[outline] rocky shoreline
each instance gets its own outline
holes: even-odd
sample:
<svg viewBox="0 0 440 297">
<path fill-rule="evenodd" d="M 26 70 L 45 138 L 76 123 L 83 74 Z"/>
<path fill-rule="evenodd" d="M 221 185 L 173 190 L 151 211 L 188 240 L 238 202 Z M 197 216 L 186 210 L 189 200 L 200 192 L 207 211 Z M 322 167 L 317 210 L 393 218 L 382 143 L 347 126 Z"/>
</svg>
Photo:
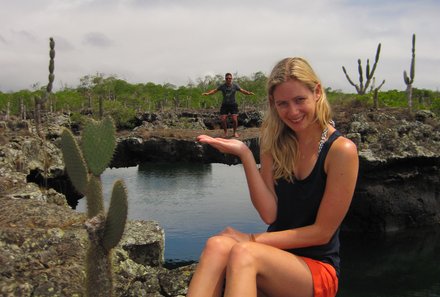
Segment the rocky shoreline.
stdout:
<svg viewBox="0 0 440 297">
<path fill-rule="evenodd" d="M 83 225 L 85 218 L 69 208 L 66 198 L 75 199 L 75 194 L 64 172 L 64 167 L 58 146 L 58 138 L 62 127 L 73 127 L 67 118 L 58 115 L 48 121 L 46 134 L 49 141 L 39 140 L 31 123 L 20 121 L 0 122 L 0 202 L 2 206 L 0 217 L 0 296 L 82 296 L 82 284 L 84 277 L 84 268 L 82 262 L 87 241 Z M 422 110 L 410 116 L 403 110 L 389 110 L 339 111 L 335 113 L 336 127 L 358 145 L 360 160 L 360 173 L 353 202 L 348 215 L 343 224 L 343 231 L 352 234 L 377 234 L 427 226 L 440 226 L 440 120 L 432 113 Z M 240 160 L 225 155 L 195 141 L 195 136 L 201 133 L 215 135 L 219 134 L 217 117 L 212 113 L 185 112 L 164 114 L 146 114 L 138 118 L 138 127 L 132 131 L 120 131 L 117 151 L 111 165 L 115 167 L 125 167 L 158 160 L 172 162 L 218 162 L 236 165 Z M 195 264 L 173 269 L 164 268 L 163 255 L 165 236 L 159 222 L 131 221 L 122 242 L 115 251 L 115 283 L 117 296 L 184 296 Z M 240 138 L 247 143 L 258 160 L 258 126 L 261 121 L 261 112 L 248 112 L 240 115 Z"/>
</svg>

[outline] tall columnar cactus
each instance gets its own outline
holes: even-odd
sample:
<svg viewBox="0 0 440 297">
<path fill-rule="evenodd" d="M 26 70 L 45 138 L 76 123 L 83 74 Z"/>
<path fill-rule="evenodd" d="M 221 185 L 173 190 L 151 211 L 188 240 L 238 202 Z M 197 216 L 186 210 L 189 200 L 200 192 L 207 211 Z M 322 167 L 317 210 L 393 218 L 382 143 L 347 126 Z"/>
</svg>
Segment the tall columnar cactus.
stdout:
<svg viewBox="0 0 440 297">
<path fill-rule="evenodd" d="M 409 111 L 412 112 L 413 105 L 412 98 L 412 85 L 414 81 L 415 71 L 415 42 L 416 38 L 415 34 L 413 34 L 412 39 L 412 55 L 410 69 L 410 76 L 408 76 L 406 70 L 404 70 L 403 75 L 405 84 L 407 85 L 407 90 L 406 90 L 408 98 L 408 103 Z"/>
<path fill-rule="evenodd" d="M 53 83 L 55 76 L 54 77 L 54 72 L 55 64 L 54 66 L 55 50 L 55 42 L 53 38 L 51 36 L 49 43 L 50 50 L 49 53 L 50 60 L 49 63 L 49 69 L 48 84 L 46 88 L 46 94 L 50 94 L 52 91 Z"/>
<path fill-rule="evenodd" d="M 112 271 L 112 255 L 111 251 L 119 242 L 124 232 L 128 209 L 126 188 L 122 180 L 118 180 L 114 183 L 108 213 L 104 215 L 104 206 L 101 180 L 100 176 L 110 163 L 116 146 L 115 127 L 111 118 L 107 117 L 100 122 L 92 121 L 86 124 L 82 137 L 81 145 L 79 145 L 70 130 L 64 129 L 61 136 L 61 144 L 66 170 L 75 188 L 87 198 L 87 213 L 88 219 L 86 226 L 90 240 L 86 263 L 87 274 L 86 279 L 86 290 L 87 296 L 107 297 L 112 295 L 113 290 Z"/>
<path fill-rule="evenodd" d="M 376 69 L 377 64 L 379 60 L 380 52 L 381 48 L 381 44 L 379 42 L 377 49 L 375 59 L 373 66 L 370 71 L 370 66 L 369 59 L 367 59 L 367 63 L 365 72 L 366 80 L 365 84 L 364 86 L 363 77 L 363 69 L 361 63 L 361 59 L 358 59 L 359 84 L 355 84 L 351 79 L 347 73 L 347 72 L 344 66 L 342 66 L 342 69 L 347 79 L 351 85 L 355 87 L 358 94 L 361 95 L 365 94 L 374 76 L 374 73 Z"/>
<path fill-rule="evenodd" d="M 55 65 L 54 61 L 55 55 L 55 43 L 54 39 L 50 36 L 49 43 L 49 69 L 48 84 L 46 88 L 46 92 L 40 97 L 35 97 L 35 120 L 36 128 L 38 135 L 42 138 L 44 138 L 40 128 L 41 122 L 41 111 L 43 107 L 50 95 L 52 91 L 53 83 L 55 77 L 54 73 Z"/>
</svg>

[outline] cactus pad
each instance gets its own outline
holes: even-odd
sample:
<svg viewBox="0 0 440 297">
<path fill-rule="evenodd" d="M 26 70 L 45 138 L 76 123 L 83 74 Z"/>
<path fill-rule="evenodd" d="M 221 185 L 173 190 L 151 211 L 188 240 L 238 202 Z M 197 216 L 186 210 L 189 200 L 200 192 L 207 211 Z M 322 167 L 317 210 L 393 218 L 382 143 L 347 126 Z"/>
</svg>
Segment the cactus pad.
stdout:
<svg viewBox="0 0 440 297">
<path fill-rule="evenodd" d="M 63 157 L 66 169 L 69 176 L 76 190 L 84 195 L 85 195 L 87 189 L 88 177 L 86 164 L 79 147 L 72 133 L 68 130 L 64 129 L 61 135 L 61 148 L 63 153 Z"/>
<path fill-rule="evenodd" d="M 127 217 L 128 209 L 127 195 L 127 191 L 124 182 L 121 180 L 117 180 L 114 184 L 109 208 L 105 224 L 103 242 L 103 247 L 109 250 L 116 246 L 120 240 L 123 234 Z"/>
<path fill-rule="evenodd" d="M 99 176 L 108 166 L 113 156 L 116 145 L 116 141 L 115 134 L 116 130 L 113 121 L 110 117 L 106 117 L 103 121 L 99 122 L 91 120 L 85 127 L 82 138 L 82 150 L 90 172 L 97 176 Z"/>
</svg>

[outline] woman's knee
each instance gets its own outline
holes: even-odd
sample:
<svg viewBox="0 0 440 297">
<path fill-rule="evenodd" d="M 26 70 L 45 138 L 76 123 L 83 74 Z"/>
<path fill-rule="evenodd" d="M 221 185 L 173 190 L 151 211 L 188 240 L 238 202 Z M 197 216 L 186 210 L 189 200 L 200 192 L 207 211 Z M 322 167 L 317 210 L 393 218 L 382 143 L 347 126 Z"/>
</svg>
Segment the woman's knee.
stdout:
<svg viewBox="0 0 440 297">
<path fill-rule="evenodd" d="M 255 267 L 256 261 L 255 253 L 253 253 L 252 248 L 252 246 L 255 246 L 254 243 L 246 242 L 241 242 L 243 243 L 238 243 L 232 247 L 229 256 L 228 266 L 235 267 Z"/>
<path fill-rule="evenodd" d="M 205 245 L 204 251 L 204 254 L 213 254 L 217 256 L 225 256 L 225 257 L 229 256 L 231 249 L 236 242 L 232 239 L 228 237 L 222 236 L 213 236 L 208 239 Z"/>
</svg>

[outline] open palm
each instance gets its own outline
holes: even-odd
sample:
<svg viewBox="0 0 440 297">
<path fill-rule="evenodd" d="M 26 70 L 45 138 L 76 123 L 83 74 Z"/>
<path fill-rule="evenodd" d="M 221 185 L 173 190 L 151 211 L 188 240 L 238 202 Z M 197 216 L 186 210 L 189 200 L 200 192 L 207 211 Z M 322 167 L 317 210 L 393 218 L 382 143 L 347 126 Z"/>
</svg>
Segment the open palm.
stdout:
<svg viewBox="0 0 440 297">
<path fill-rule="evenodd" d="M 242 141 L 235 139 L 214 138 L 210 136 L 206 135 L 200 135 L 197 137 L 197 141 L 208 144 L 217 149 L 221 152 L 224 153 L 231 154 L 235 155 L 239 157 L 248 148 Z"/>
</svg>

